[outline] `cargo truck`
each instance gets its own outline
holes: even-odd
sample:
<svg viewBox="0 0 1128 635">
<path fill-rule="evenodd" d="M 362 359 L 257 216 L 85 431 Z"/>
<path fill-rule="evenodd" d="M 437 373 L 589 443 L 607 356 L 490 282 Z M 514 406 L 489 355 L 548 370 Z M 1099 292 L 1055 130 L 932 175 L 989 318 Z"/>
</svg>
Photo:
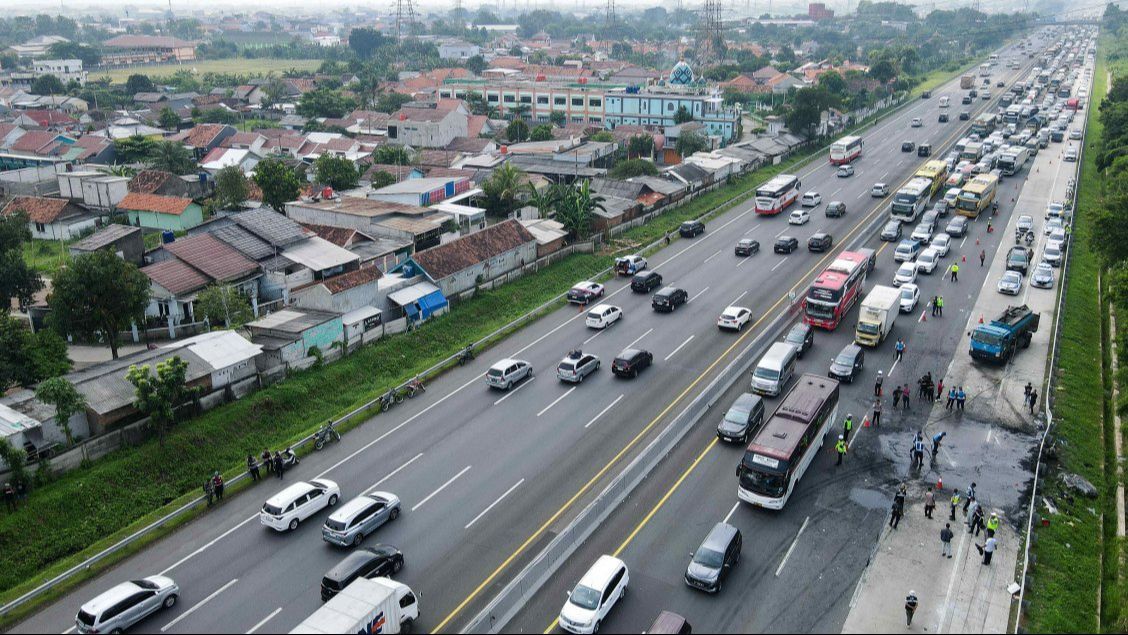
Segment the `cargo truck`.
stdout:
<svg viewBox="0 0 1128 635">
<path fill-rule="evenodd" d="M 973 75 L 963 75 L 960 79 L 960 89 L 968 89 L 973 88 L 975 79 Z"/>
<path fill-rule="evenodd" d="M 879 345 L 889 333 L 900 310 L 900 293 L 898 289 L 891 287 L 878 285 L 874 287 L 862 302 L 856 327 L 855 340 L 857 344 L 872 347 Z"/>
<path fill-rule="evenodd" d="M 385 633 L 389 634 L 408 633 L 419 615 L 418 600 L 415 594 L 408 586 L 387 578 L 357 578 L 289 633 L 298 634 Z"/>
<path fill-rule="evenodd" d="M 1041 314 L 1034 313 L 1025 305 L 1008 307 L 999 317 L 986 324 L 979 324 L 972 332 L 969 352 L 973 359 L 1005 363 L 1013 357 L 1019 347 L 1026 348 L 1030 345 L 1032 334 L 1037 331 Z"/>
</svg>

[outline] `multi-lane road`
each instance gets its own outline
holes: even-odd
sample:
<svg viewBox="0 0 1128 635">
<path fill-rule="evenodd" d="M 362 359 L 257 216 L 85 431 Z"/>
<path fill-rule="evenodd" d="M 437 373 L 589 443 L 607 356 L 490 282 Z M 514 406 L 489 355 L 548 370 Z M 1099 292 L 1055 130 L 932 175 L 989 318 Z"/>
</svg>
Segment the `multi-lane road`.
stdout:
<svg viewBox="0 0 1128 635">
<path fill-rule="evenodd" d="M 394 492 L 403 500 L 403 515 L 367 540 L 398 546 L 407 559 L 399 578 L 421 593 L 420 629 L 458 630 L 534 555 L 746 345 L 767 346 L 766 329 L 836 253 L 773 255 L 770 246 L 781 233 L 795 235 L 803 246 L 816 231 L 831 232 L 837 245 L 877 244 L 872 232 L 887 215 L 888 201 L 870 198 L 871 184 L 883 180 L 895 191 L 923 160 L 899 151 L 902 140 L 929 143 L 940 153 L 967 129 L 954 115 L 964 108 L 994 108 L 997 98 L 961 108 L 956 81 L 934 90 L 932 99 L 911 103 L 864 133 L 866 149 L 853 177 L 840 179 L 822 157 L 798 172 L 804 187 L 849 206 L 845 218 L 826 219 L 820 206 L 805 227 L 789 227 L 785 217 L 757 217 L 750 199 L 710 222 L 704 236 L 676 242 L 650 259 L 667 282 L 687 289 L 691 301 L 670 315 L 653 313 L 647 295 L 632 293 L 624 279 L 609 281 L 605 301 L 623 307 L 624 319 L 605 331 L 589 331 L 575 306 L 556 311 L 431 384 L 424 396 L 368 421 L 327 450 L 309 456 L 281 482 L 268 479 L 76 589 L 19 625 L 15 632 L 62 632 L 71 628 L 80 603 L 120 580 L 161 573 L 174 577 L 183 591 L 177 607 L 142 622 L 136 630 L 167 632 L 276 632 L 289 630 L 320 605 L 319 578 L 345 555 L 320 539 L 321 514 L 287 535 L 261 527 L 256 516 L 263 500 L 292 480 L 322 477 L 339 482 L 344 499 L 377 488 Z M 767 514 L 734 504 L 736 450 L 710 441 L 716 420 L 744 384 L 737 384 L 631 498 L 509 627 L 543 631 L 592 552 L 620 552 L 640 569 L 631 574 L 637 589 L 654 588 L 653 601 L 619 612 L 611 630 L 642 629 L 681 579 L 675 573 L 710 524 L 727 517 L 745 531 L 745 560 L 737 574 L 748 602 L 728 604 L 709 626 L 747 630 L 827 630 L 842 622 L 845 605 L 884 514 L 886 501 L 876 488 L 893 473 L 865 438 L 845 469 L 834 470 L 827 456 L 819 457 L 784 513 Z M 955 316 L 922 324 L 903 316 L 894 333 L 910 342 L 905 362 L 893 369 L 888 343 L 866 359 L 867 376 L 878 368 L 906 381 L 935 367 L 950 350 L 967 321 Z M 481 377 L 490 364 L 505 356 L 531 361 L 537 375 L 506 394 L 487 389 Z M 563 384 L 555 379 L 556 363 L 573 347 L 600 355 L 604 368 L 578 386 Z M 635 380 L 613 378 L 609 361 L 628 345 L 652 350 L 656 364 Z M 836 333 L 817 333 L 815 348 L 803 359 L 802 370 L 823 373 L 831 357 L 850 338 L 850 321 Z M 718 332 L 714 319 L 732 303 L 752 308 L 756 322 L 741 334 Z M 945 294 L 950 312 L 959 308 L 961 296 L 980 286 L 970 260 L 958 286 Z M 736 238 L 758 238 L 762 253 L 743 260 L 732 255 Z M 863 389 L 844 391 L 844 409 L 861 414 Z M 952 98 L 952 122 L 937 124 L 939 96 Z M 1021 71 L 994 70 L 993 79 L 1012 81 L 1024 75 L 1032 63 L 1024 57 Z M 891 253 L 884 249 L 873 277 L 892 277 Z M 922 295 L 928 297 L 943 283 L 938 273 L 922 282 Z M 996 233 L 981 244 L 991 254 L 999 237 Z M 913 117 L 924 119 L 923 128 L 909 128 Z M 802 527 L 802 548 L 790 549 Z"/>
</svg>

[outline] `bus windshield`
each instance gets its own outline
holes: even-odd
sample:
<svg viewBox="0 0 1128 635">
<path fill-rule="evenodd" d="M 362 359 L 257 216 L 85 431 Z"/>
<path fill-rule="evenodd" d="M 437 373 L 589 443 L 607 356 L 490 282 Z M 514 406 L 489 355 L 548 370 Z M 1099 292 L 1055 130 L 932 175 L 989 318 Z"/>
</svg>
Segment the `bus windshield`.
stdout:
<svg viewBox="0 0 1128 635">
<path fill-rule="evenodd" d="M 750 462 L 746 456 L 740 478 L 741 486 L 748 490 L 764 496 L 775 497 L 781 497 L 785 493 L 787 481 L 786 471 L 772 470 L 756 463 L 750 466 Z"/>
</svg>

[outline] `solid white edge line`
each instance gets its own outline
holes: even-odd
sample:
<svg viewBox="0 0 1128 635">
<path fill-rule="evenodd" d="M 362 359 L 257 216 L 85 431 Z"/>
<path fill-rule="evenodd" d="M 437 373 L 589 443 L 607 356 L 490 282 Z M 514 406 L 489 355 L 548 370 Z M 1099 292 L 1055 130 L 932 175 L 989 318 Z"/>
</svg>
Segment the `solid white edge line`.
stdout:
<svg viewBox="0 0 1128 635">
<path fill-rule="evenodd" d="M 210 601 L 237 582 L 239 578 L 235 578 L 224 585 L 184 612 L 162 627 L 159 632 L 164 632 L 172 627 Z"/>
<path fill-rule="evenodd" d="M 279 613 L 282 609 L 282 607 L 278 607 L 272 612 L 262 620 L 248 630 L 246 635 L 252 635 L 260 628 L 264 625 Z"/>
<path fill-rule="evenodd" d="M 805 529 L 808 525 L 810 518 L 808 515 L 803 523 L 780 564 L 775 573 L 775 577 L 778 577 L 781 573 L 798 542 L 798 541 Z"/>
<path fill-rule="evenodd" d="M 511 487 L 497 499 L 487 507 L 465 526 L 464 529 L 467 530 L 511 493 L 518 487 L 525 482 L 525 478 L 521 478 L 518 482 Z"/>
<path fill-rule="evenodd" d="M 549 404 L 539 412 L 537 413 L 537 417 L 539 417 L 572 393 L 572 392 L 576 390 L 577 386 L 573 386 L 567 391 Z"/>
<path fill-rule="evenodd" d="M 633 348 L 635 344 L 636 344 L 653 331 L 653 328 L 651 328 L 629 344 L 626 348 Z"/>
<path fill-rule="evenodd" d="M 733 515 L 740 505 L 740 501 L 738 500 L 731 509 L 725 517 L 723 522 L 727 524 Z"/>
<path fill-rule="evenodd" d="M 381 485 L 423 456 L 423 453 L 421 452 L 382 478 L 367 489 L 367 491 L 373 490 Z"/>
<path fill-rule="evenodd" d="M 62 632 L 62 635 L 67 635 L 72 632 L 76 630 L 76 626 L 72 625 L 71 627 L 66 630 Z"/>
<path fill-rule="evenodd" d="M 469 470 L 472 468 L 469 464 L 458 473 L 414 506 L 411 510 L 413 512 L 426 503 L 435 496 L 440 493 Z"/>
<path fill-rule="evenodd" d="M 597 420 L 601 417 L 621 400 L 624 398 L 625 394 L 621 394 L 620 396 L 591 419 L 584 427 L 586 429 L 590 427 Z"/>
<path fill-rule="evenodd" d="M 523 388 L 534 381 L 536 377 L 535 375 L 529 377 L 520 384 L 514 388 L 512 388 L 503 396 L 494 402 L 495 407 Z"/>
<path fill-rule="evenodd" d="M 692 335 L 687 339 L 670 353 L 670 354 L 665 357 L 663 361 L 668 361 L 687 344 L 694 339 L 695 335 Z"/>
</svg>

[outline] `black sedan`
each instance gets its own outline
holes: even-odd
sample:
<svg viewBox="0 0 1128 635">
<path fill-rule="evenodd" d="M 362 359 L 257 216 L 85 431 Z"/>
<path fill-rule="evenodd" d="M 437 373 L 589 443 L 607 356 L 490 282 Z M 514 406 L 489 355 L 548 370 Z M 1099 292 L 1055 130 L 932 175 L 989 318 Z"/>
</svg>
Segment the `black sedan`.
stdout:
<svg viewBox="0 0 1128 635">
<path fill-rule="evenodd" d="M 757 240 L 744 238 L 746 239 L 739 240 L 735 248 L 735 255 L 740 256 L 750 256 L 758 253 L 760 246 L 759 242 Z"/>
<path fill-rule="evenodd" d="M 773 250 L 775 254 L 789 254 L 798 249 L 799 244 L 797 238 L 790 236 L 781 236 L 775 242 Z"/>
</svg>

